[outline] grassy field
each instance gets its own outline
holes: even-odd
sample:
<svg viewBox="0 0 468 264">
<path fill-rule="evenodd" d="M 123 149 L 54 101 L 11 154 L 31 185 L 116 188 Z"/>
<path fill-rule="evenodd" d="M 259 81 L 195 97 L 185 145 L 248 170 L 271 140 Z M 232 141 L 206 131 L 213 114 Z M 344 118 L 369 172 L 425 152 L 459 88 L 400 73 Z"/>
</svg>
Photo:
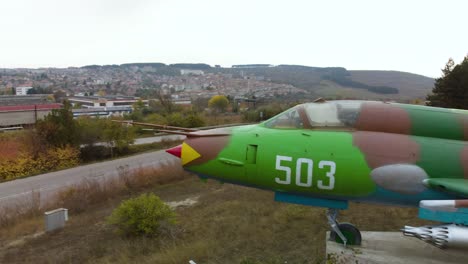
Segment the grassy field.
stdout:
<svg viewBox="0 0 468 264">
<path fill-rule="evenodd" d="M 272 192 L 226 184 L 221 184 L 215 181 L 203 182 L 194 176 L 185 174 L 175 167 L 169 166 L 158 172 L 141 172 L 134 178 L 124 177 L 120 182 L 104 188 L 88 183 L 60 195 L 61 200 L 55 205 L 70 208 L 70 218 L 64 230 L 43 234 L 43 217 L 37 214 L 0 227 L 0 263 L 188 263 L 190 259 L 198 263 L 322 263 L 325 259 L 325 233 L 328 229 L 325 213 L 325 209 L 308 207 L 274 202 Z M 157 238 L 119 236 L 105 221 L 115 207 L 124 199 L 138 195 L 143 192 L 153 192 L 174 207 L 178 217 L 177 227 Z M 396 231 L 406 224 L 416 225 L 425 223 L 416 218 L 416 210 L 408 208 L 396 208 L 373 205 L 351 204 L 351 208 L 340 215 L 339 220 L 354 223 L 362 230 L 375 230 Z"/>
</svg>

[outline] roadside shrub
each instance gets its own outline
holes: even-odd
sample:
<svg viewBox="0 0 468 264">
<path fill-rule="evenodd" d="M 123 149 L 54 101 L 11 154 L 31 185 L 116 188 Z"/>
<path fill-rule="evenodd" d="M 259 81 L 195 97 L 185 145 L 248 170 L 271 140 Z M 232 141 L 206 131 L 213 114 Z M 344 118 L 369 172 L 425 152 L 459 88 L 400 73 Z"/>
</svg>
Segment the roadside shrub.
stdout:
<svg viewBox="0 0 468 264">
<path fill-rule="evenodd" d="M 186 127 L 186 120 L 182 114 L 177 112 L 176 113 L 172 113 L 166 116 L 166 118 L 168 125 L 172 126 L 185 127 Z"/>
<path fill-rule="evenodd" d="M 76 166 L 79 164 L 79 152 L 76 148 L 69 146 L 58 148 L 52 147 L 34 157 L 30 153 L 24 152 L 20 152 L 15 159 L 2 159 L 0 156 L 0 180 L 8 180 L 26 176 L 29 176 L 50 171 L 64 169 Z"/>
<path fill-rule="evenodd" d="M 196 127 L 201 127 L 205 125 L 205 122 L 201 116 L 194 112 L 192 113 L 190 113 L 185 117 L 186 121 L 185 119 L 186 126 L 191 128 Z"/>
<path fill-rule="evenodd" d="M 150 236 L 156 236 L 169 229 L 175 224 L 176 216 L 174 212 L 157 196 L 151 193 L 152 194 L 143 194 L 137 197 L 123 201 L 112 213 L 108 219 L 108 223 L 116 227 L 118 232 L 124 235 L 133 236 L 141 235 Z"/>
</svg>

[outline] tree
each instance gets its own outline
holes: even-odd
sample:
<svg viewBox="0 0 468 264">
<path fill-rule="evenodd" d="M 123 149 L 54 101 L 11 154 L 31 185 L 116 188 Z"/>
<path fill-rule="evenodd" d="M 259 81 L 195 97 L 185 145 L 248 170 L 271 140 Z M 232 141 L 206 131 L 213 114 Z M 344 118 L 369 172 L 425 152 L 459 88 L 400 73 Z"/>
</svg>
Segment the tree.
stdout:
<svg viewBox="0 0 468 264">
<path fill-rule="evenodd" d="M 205 121 L 195 112 L 192 112 L 185 116 L 185 126 L 190 128 L 201 127 L 205 125 Z"/>
<path fill-rule="evenodd" d="M 84 116 L 77 119 L 78 125 L 80 128 L 81 133 L 80 134 L 80 144 L 85 145 L 88 147 L 93 147 L 97 143 L 103 141 L 103 131 L 105 128 L 105 123 L 104 125 L 105 120 L 97 118 L 92 118 Z"/>
<path fill-rule="evenodd" d="M 73 118 L 73 114 L 71 109 L 71 105 L 66 99 L 63 104 L 63 108 L 59 109 L 55 109 L 47 116 L 43 120 L 39 120 L 36 124 L 37 133 L 42 140 L 47 144 L 51 146 L 58 147 L 63 147 L 69 145 L 75 147 L 79 145 L 79 137 L 80 133 L 78 124 Z"/>
<path fill-rule="evenodd" d="M 149 110 L 145 105 L 143 101 L 141 100 L 139 100 L 133 104 L 132 107 L 133 108 L 132 113 L 128 117 L 134 121 L 139 121 L 139 122 L 143 121 L 143 117 L 148 114 Z"/>
<path fill-rule="evenodd" d="M 433 106 L 449 108 L 468 109 L 468 56 L 466 56 L 461 64 L 456 65 L 451 57 L 442 71 L 443 75 L 435 81 L 435 84 L 431 94 L 427 96 L 428 105 Z"/>
<path fill-rule="evenodd" d="M 114 148 L 119 152 L 123 152 L 128 149 L 129 145 L 133 143 L 135 138 L 134 129 L 128 126 L 123 126 L 119 123 L 113 122 L 109 119 L 105 120 L 104 119 L 103 139 L 107 144 L 110 148 L 111 152 L 111 157 L 115 156 L 114 155 Z"/>
<path fill-rule="evenodd" d="M 144 121 L 148 123 L 159 124 L 167 124 L 166 118 L 165 117 L 161 115 L 156 113 L 152 113 L 145 117 Z"/>
<path fill-rule="evenodd" d="M 51 89 L 44 88 L 38 87 L 34 87 L 30 89 L 27 92 L 28 96 L 30 94 L 50 94 L 52 93 Z"/>
<path fill-rule="evenodd" d="M 229 103 L 229 102 L 226 96 L 222 95 L 215 95 L 209 100 L 208 105 L 209 107 L 213 109 L 217 112 L 224 112 L 226 109 Z"/>
<path fill-rule="evenodd" d="M 202 97 L 198 97 L 193 99 L 192 100 L 192 109 L 195 111 L 199 112 L 203 112 L 206 108 L 208 104 L 209 99 L 207 98 Z"/>
<path fill-rule="evenodd" d="M 62 102 L 66 96 L 66 92 L 65 92 L 61 90 L 58 90 L 53 93 L 56 103 L 57 102 Z"/>
<path fill-rule="evenodd" d="M 172 113 L 167 115 L 166 118 L 167 123 L 171 126 L 186 127 L 186 121 L 182 113 L 178 112 L 174 113 Z"/>
<path fill-rule="evenodd" d="M 159 101 L 159 102 L 165 111 L 165 112 L 169 114 L 173 112 L 175 110 L 175 106 L 169 94 L 164 94 L 162 89 L 156 89 L 155 92 L 156 97 Z"/>
</svg>

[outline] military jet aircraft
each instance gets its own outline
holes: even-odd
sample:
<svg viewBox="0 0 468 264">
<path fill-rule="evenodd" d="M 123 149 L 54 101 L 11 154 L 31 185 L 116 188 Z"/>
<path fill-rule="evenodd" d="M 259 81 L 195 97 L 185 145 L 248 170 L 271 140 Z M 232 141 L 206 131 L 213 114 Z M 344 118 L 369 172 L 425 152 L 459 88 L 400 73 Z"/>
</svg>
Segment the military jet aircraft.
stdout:
<svg viewBox="0 0 468 264">
<path fill-rule="evenodd" d="M 276 201 L 328 208 L 327 218 L 332 230 L 330 238 L 340 243 L 357 245 L 361 243 L 361 235 L 358 229 L 351 224 L 337 222 L 338 210 L 348 209 L 348 201 L 419 207 L 419 217 L 444 223 L 440 225 L 416 227 L 406 226 L 402 230 L 405 235 L 413 236 L 441 248 L 456 247 L 468 247 L 468 111 L 393 103 L 369 101 L 332 101 L 318 100 L 311 103 L 300 104 L 260 124 L 239 126 L 196 131 L 188 129 L 141 123 L 134 123 L 155 127 L 164 132 L 187 135 L 183 144 L 166 151 L 180 158 L 183 168 L 202 177 L 273 191 Z"/>
</svg>

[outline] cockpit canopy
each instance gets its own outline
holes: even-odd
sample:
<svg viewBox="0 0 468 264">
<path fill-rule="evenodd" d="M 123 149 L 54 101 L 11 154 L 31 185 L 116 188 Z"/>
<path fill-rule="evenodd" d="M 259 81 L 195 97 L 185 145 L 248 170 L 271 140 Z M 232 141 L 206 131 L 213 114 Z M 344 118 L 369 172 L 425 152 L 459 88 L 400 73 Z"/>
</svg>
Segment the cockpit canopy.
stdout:
<svg viewBox="0 0 468 264">
<path fill-rule="evenodd" d="M 348 101 L 344 100 L 342 101 L 318 102 L 301 104 L 294 107 L 264 122 L 264 126 L 269 128 L 286 129 L 303 129 L 326 128 L 352 128 L 354 127 L 359 114 L 362 101 Z"/>
</svg>

